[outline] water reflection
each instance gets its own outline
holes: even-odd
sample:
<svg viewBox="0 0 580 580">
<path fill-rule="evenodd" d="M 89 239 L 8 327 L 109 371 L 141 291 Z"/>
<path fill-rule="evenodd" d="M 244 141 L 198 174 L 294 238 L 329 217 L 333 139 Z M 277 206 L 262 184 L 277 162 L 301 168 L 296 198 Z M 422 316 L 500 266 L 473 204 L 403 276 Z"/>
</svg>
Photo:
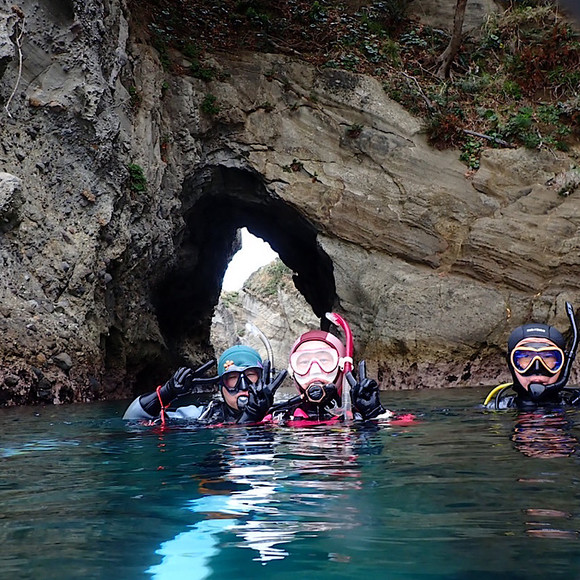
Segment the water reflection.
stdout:
<svg viewBox="0 0 580 580">
<path fill-rule="evenodd" d="M 44 580 L 82 578 L 227 578 L 242 575 L 268 580 L 376 578 L 440 580 L 453 579 L 568 580 L 579 577 L 580 453 L 548 460 L 515 451 L 516 426 L 522 417 L 515 411 L 483 412 L 473 405 L 486 394 L 456 389 L 394 394 L 393 408 L 413 408 L 423 419 L 407 429 L 386 424 L 373 431 L 353 427 L 293 428 L 156 429 L 130 426 L 120 418 L 126 406 L 112 404 L 5 410 L 0 413 L 3 423 L 0 533 L 2 577 Z M 578 438 L 578 409 L 568 409 L 562 415 L 571 427 L 558 423 L 567 436 Z"/>
<path fill-rule="evenodd" d="M 367 452 L 371 446 L 364 435 L 345 427 L 331 428 L 319 426 L 300 430 L 299 438 L 295 429 L 224 429 L 220 435 L 222 448 L 209 456 L 197 466 L 199 470 L 194 474 L 201 497 L 187 501 L 187 508 L 198 516 L 199 521 L 173 538 L 163 543 L 156 553 L 162 557 L 162 561 L 146 570 L 156 579 L 184 577 L 202 579 L 214 573 L 221 549 L 232 546 L 252 550 L 253 560 L 264 564 L 289 557 L 288 544 L 332 530 L 346 530 L 359 524 L 344 523 L 361 521 L 355 517 L 349 518 L 345 511 L 356 510 L 344 500 L 345 491 L 359 488 L 361 484 L 357 450 Z M 340 560 L 341 555 L 334 553 L 327 556 Z"/>
<path fill-rule="evenodd" d="M 561 491 L 569 486 L 570 482 L 564 482 L 561 476 L 555 477 L 555 466 L 545 464 L 524 459 L 525 463 L 519 463 L 519 470 L 515 478 L 516 484 L 513 496 L 514 505 L 519 506 L 522 520 L 523 533 L 529 537 L 563 541 L 578 540 L 578 532 L 574 528 L 577 523 L 571 511 L 564 509 L 569 500 Z M 504 437 L 509 424 L 511 428 L 510 437 L 515 449 L 526 458 L 546 460 L 551 459 L 568 458 L 574 455 L 578 446 L 578 441 L 573 432 L 574 425 L 565 409 L 539 408 L 533 411 L 516 411 L 512 413 L 494 413 L 493 433 L 497 436 Z"/>
<path fill-rule="evenodd" d="M 568 457 L 574 453 L 579 441 L 569 432 L 572 426 L 563 409 L 551 412 L 540 409 L 533 412 L 523 412 L 519 413 L 513 430 L 512 439 L 517 450 L 529 457 L 547 458 Z"/>
</svg>

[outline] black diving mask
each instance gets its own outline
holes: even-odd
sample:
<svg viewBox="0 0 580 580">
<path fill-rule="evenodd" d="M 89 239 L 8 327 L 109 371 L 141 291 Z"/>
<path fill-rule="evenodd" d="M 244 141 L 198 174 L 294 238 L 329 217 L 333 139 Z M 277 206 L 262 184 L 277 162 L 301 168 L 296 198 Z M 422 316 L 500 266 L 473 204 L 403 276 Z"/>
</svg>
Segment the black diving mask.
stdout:
<svg viewBox="0 0 580 580">
<path fill-rule="evenodd" d="M 222 386 L 231 394 L 234 395 L 240 392 L 247 391 L 260 380 L 261 373 L 259 368 L 250 368 L 243 371 L 234 371 L 224 374 L 221 379 Z"/>
</svg>

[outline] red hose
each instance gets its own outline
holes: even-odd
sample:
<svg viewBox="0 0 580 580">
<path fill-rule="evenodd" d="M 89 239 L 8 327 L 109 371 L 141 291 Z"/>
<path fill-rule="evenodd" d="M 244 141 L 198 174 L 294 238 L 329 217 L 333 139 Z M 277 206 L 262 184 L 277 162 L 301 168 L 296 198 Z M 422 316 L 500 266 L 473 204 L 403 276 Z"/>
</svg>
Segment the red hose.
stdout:
<svg viewBox="0 0 580 580">
<path fill-rule="evenodd" d="M 345 319 L 340 315 L 334 312 L 326 313 L 326 318 L 334 324 L 342 329 L 345 337 L 345 346 L 346 358 L 343 369 L 343 383 L 342 387 L 343 409 L 346 420 L 352 420 L 353 417 L 350 398 L 350 386 L 346 378 L 346 373 L 351 371 L 353 367 L 353 362 L 354 344 L 351 330 Z"/>
</svg>

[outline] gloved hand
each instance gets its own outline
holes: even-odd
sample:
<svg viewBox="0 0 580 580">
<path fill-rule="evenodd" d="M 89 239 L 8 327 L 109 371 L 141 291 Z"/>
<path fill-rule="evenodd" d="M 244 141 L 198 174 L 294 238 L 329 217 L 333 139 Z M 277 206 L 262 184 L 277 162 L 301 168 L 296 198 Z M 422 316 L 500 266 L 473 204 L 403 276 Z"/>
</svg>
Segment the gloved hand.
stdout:
<svg viewBox="0 0 580 580">
<path fill-rule="evenodd" d="M 211 384 L 217 381 L 216 377 L 207 378 L 203 376 L 206 370 L 215 364 L 216 360 L 210 360 L 194 370 L 187 367 L 180 367 L 170 379 L 161 387 L 152 393 L 140 397 L 140 402 L 143 409 L 150 415 L 155 416 L 161 412 L 161 401 L 165 407 L 178 396 L 191 392 L 195 386 Z"/>
<path fill-rule="evenodd" d="M 168 402 L 179 395 L 185 394 L 191 391 L 191 383 L 194 375 L 194 371 L 187 367 L 180 367 L 170 379 L 165 384 L 160 391 L 163 399 L 167 396 Z"/>
<path fill-rule="evenodd" d="M 380 401 L 378 385 L 374 379 L 367 378 L 366 373 L 366 364 L 364 360 L 359 363 L 359 377 L 358 382 L 354 377 L 351 372 L 346 373 L 346 377 L 351 387 L 351 399 L 353 407 L 359 412 L 364 420 L 371 419 L 385 412 L 385 410 Z"/>
<path fill-rule="evenodd" d="M 287 370 L 279 371 L 270 381 L 270 369 L 271 365 L 270 361 L 265 361 L 262 371 L 262 377 L 256 384 L 248 386 L 248 402 L 243 411 L 238 423 L 244 423 L 257 422 L 261 421 L 268 412 L 273 403 L 275 393 L 287 376 Z"/>
<path fill-rule="evenodd" d="M 180 367 L 170 379 L 165 384 L 161 389 L 161 394 L 164 404 L 165 404 L 177 396 L 189 393 L 197 386 L 205 385 L 214 383 L 218 377 L 211 377 L 209 378 L 204 376 L 205 371 L 215 364 L 216 360 L 210 360 L 194 370 L 187 367 Z M 165 398 L 165 394 L 170 398 L 166 403 Z"/>
</svg>

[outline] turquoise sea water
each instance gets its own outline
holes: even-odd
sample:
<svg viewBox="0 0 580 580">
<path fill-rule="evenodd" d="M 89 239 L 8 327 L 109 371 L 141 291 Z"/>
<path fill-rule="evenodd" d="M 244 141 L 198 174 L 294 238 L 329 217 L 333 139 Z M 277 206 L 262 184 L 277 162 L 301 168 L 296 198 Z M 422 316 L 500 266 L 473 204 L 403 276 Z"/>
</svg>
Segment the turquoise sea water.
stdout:
<svg viewBox="0 0 580 580">
<path fill-rule="evenodd" d="M 0 448 L 0 577 L 26 579 L 220 579 L 233 578 L 298 579 L 493 579 L 580 578 L 580 491 L 578 411 L 524 416 L 515 412 L 486 412 L 476 407 L 486 392 L 480 389 L 381 393 L 390 409 L 414 411 L 420 420 L 409 426 L 380 425 L 377 429 L 352 426 L 295 428 L 280 427 L 180 428 L 164 430 L 126 424 L 120 418 L 127 403 L 0 410 L 3 432 Z"/>
</svg>

